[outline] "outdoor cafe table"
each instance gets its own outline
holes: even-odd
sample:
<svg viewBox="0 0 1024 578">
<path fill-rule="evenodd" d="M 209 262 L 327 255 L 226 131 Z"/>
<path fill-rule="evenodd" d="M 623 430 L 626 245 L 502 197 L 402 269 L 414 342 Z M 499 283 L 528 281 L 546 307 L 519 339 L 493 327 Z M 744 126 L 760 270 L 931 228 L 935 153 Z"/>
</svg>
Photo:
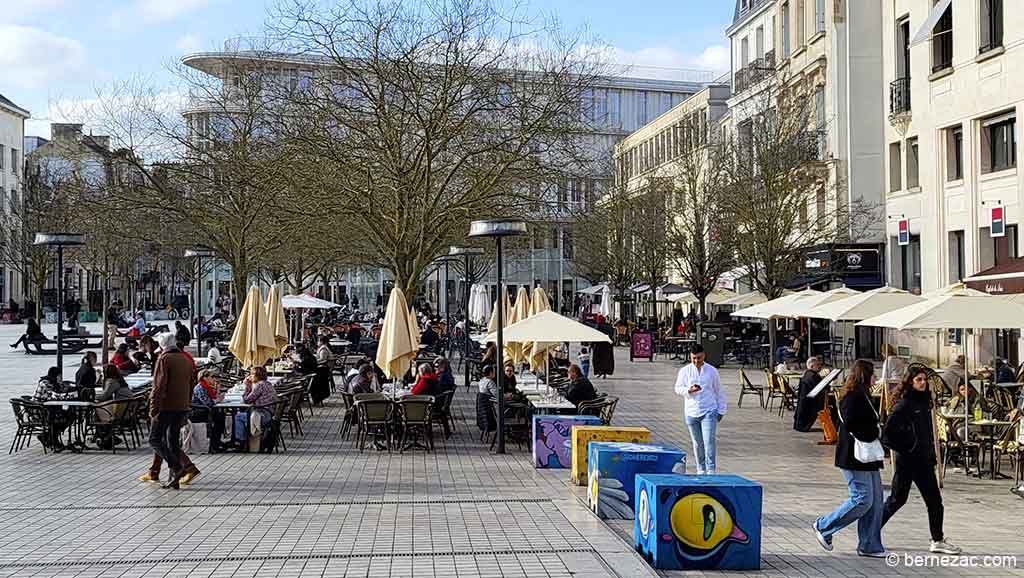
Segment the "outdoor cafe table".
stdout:
<svg viewBox="0 0 1024 578">
<path fill-rule="evenodd" d="M 534 410 L 534 414 L 574 414 L 577 410 L 576 405 L 572 403 L 560 396 L 543 397 L 528 396 L 529 401 Z"/>
<path fill-rule="evenodd" d="M 996 479 L 995 457 L 994 444 L 996 440 L 996 436 L 995 429 L 1001 427 L 1010 427 L 1014 422 L 999 420 L 983 419 L 981 420 L 973 420 L 969 422 L 971 426 L 975 426 L 981 428 L 984 432 L 983 436 L 988 440 L 990 458 L 989 463 L 991 479 Z M 978 478 L 984 476 L 979 468 Z M 1005 479 L 1010 477 L 1000 474 L 999 475 Z"/>
<path fill-rule="evenodd" d="M 86 448 L 85 437 L 85 423 L 96 405 L 92 402 L 69 400 L 55 400 L 42 403 L 53 413 L 60 411 L 66 412 L 72 417 L 73 421 L 69 430 L 69 448 L 73 451 L 80 452 Z"/>
<path fill-rule="evenodd" d="M 671 345 L 673 355 L 670 359 L 675 360 L 680 359 L 681 353 L 682 355 L 683 346 L 691 345 L 697 341 L 693 337 L 674 336 L 670 336 L 663 339 L 666 343 Z"/>
</svg>

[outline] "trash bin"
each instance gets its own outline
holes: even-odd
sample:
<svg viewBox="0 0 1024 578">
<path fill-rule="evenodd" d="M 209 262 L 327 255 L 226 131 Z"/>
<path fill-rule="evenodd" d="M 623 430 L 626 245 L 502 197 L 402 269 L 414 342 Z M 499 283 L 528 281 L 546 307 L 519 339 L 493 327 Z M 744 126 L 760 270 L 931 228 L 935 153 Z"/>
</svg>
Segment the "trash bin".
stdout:
<svg viewBox="0 0 1024 578">
<path fill-rule="evenodd" d="M 725 331 L 729 325 L 707 321 L 699 324 L 698 333 L 698 341 L 704 348 L 706 355 L 706 362 L 716 367 L 721 367 L 724 361 L 725 337 Z"/>
</svg>

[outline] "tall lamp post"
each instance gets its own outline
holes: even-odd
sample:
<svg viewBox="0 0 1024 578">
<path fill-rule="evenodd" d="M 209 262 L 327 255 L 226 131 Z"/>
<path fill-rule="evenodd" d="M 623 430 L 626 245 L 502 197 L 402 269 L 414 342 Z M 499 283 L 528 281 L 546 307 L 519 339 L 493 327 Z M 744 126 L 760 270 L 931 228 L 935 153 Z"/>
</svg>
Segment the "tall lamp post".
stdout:
<svg viewBox="0 0 1024 578">
<path fill-rule="evenodd" d="M 197 357 L 203 357 L 202 346 L 202 341 L 200 333 L 201 329 L 197 321 L 201 317 L 202 305 L 202 259 L 205 257 L 214 257 L 214 251 L 208 247 L 199 245 L 185 251 L 185 258 L 196 258 L 196 290 L 192 310 L 192 320 L 191 324 L 193 333 L 196 337 L 197 345 Z"/>
<path fill-rule="evenodd" d="M 496 372 L 498 394 L 496 415 L 497 439 L 496 454 L 505 454 L 504 426 L 503 358 L 503 335 L 504 313 L 501 301 L 503 297 L 502 262 L 502 238 L 527 234 L 527 227 L 524 221 L 516 219 L 496 219 L 488 220 L 472 221 L 468 237 L 493 237 L 496 243 L 497 263 L 496 279 L 498 300 L 497 313 Z"/>
<path fill-rule="evenodd" d="M 36 233 L 33 245 L 40 246 L 57 247 L 58 256 L 57 277 L 57 354 L 56 365 L 60 371 L 60 375 L 63 375 L 63 340 L 64 286 L 64 247 L 85 246 L 84 235 L 75 233 Z"/>
<path fill-rule="evenodd" d="M 466 319 L 464 340 L 463 361 L 465 368 L 465 384 L 468 389 L 471 377 L 471 373 L 468 361 L 471 349 L 469 310 L 470 306 L 470 279 L 471 259 L 475 256 L 484 255 L 484 249 L 479 247 L 457 246 L 451 246 L 449 252 L 449 256 L 456 258 L 460 256 L 464 257 L 464 270 L 466 278 L 466 282 L 464 304 L 464 314 Z"/>
</svg>

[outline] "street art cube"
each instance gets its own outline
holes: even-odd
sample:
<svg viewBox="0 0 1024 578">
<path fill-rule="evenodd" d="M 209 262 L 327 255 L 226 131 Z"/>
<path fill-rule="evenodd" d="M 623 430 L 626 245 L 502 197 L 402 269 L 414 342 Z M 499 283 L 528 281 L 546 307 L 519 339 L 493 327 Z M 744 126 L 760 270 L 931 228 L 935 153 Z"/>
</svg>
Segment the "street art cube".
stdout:
<svg viewBox="0 0 1024 578">
<path fill-rule="evenodd" d="M 638 427 L 596 426 L 585 425 L 572 427 L 572 451 L 570 477 L 571 481 L 579 486 L 585 486 L 587 482 L 588 467 L 587 463 L 588 457 L 587 448 L 589 443 L 593 441 L 612 442 L 624 442 L 647 443 L 650 439 L 650 432 L 647 428 Z"/>
<path fill-rule="evenodd" d="M 760 484 L 735 475 L 715 475 L 637 474 L 635 482 L 635 500 L 634 543 L 636 550 L 655 568 L 661 570 L 756 570 L 760 568 L 762 501 L 763 492 Z"/>
<path fill-rule="evenodd" d="M 568 469 L 571 464 L 571 431 L 574 425 L 600 425 L 601 421 L 597 416 L 581 415 L 534 415 L 532 425 L 533 460 L 535 468 L 542 469 Z"/>
<path fill-rule="evenodd" d="M 674 447 L 628 442 L 591 442 L 588 447 L 588 497 L 590 508 L 603 519 L 634 519 L 635 489 L 635 478 L 638 473 L 686 474 L 686 453 Z"/>
</svg>

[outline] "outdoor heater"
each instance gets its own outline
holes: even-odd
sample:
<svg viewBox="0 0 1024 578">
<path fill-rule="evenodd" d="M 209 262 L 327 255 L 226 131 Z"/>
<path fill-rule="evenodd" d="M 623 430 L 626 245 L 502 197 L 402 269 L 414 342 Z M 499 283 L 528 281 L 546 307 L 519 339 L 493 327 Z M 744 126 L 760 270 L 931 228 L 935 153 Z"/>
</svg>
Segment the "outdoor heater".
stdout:
<svg viewBox="0 0 1024 578">
<path fill-rule="evenodd" d="M 57 247 L 58 260 L 57 271 L 57 351 L 56 365 L 63 375 L 63 334 L 64 292 L 64 247 L 85 246 L 84 235 L 76 233 L 35 233 L 34 245 L 38 246 Z"/>
<path fill-rule="evenodd" d="M 463 363 L 465 367 L 465 384 L 468 389 L 471 379 L 471 373 L 468 361 L 471 349 L 469 309 L 470 305 L 470 280 L 471 260 L 474 256 L 483 255 L 485 251 L 480 247 L 457 246 L 451 246 L 449 252 L 449 257 L 464 257 L 464 262 L 466 281 L 464 308 L 465 319 L 466 319 L 464 340 Z"/>
<path fill-rule="evenodd" d="M 208 247 L 199 245 L 185 251 L 184 256 L 187 258 L 196 258 L 196 288 L 195 301 L 192 308 L 192 320 L 190 324 L 197 341 L 197 357 L 203 357 L 201 333 L 201 328 L 198 323 L 198 319 L 202 316 L 202 259 L 205 257 L 214 257 L 215 253 Z"/>
<path fill-rule="evenodd" d="M 503 287 L 502 270 L 502 238 L 523 235 L 527 233 L 527 226 L 525 221 L 514 219 L 475 220 L 470 225 L 469 237 L 491 237 L 495 239 L 497 259 L 496 281 L 498 298 L 501 299 Z M 497 308 L 496 373 L 498 393 L 496 417 L 497 437 L 496 454 L 505 454 L 504 426 L 503 360 L 503 336 L 504 312 L 500 303 Z"/>
</svg>

